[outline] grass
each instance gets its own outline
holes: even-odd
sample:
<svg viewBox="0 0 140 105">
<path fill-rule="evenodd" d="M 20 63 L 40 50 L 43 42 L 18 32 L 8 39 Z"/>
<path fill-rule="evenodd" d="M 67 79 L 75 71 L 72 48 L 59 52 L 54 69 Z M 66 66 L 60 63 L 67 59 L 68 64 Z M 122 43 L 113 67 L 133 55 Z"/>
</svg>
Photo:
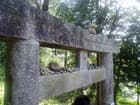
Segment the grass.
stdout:
<svg viewBox="0 0 140 105">
<path fill-rule="evenodd" d="M 119 96 L 118 99 L 118 104 L 116 105 L 137 105 L 137 102 L 136 101 L 129 98 L 125 98 L 121 96 Z"/>
</svg>

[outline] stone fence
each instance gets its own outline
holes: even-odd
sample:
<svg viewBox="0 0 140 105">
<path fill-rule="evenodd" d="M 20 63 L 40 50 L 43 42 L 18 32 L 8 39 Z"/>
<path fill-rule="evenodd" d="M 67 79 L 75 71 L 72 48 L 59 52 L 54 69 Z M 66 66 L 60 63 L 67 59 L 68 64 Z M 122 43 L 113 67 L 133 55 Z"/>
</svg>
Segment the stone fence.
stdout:
<svg viewBox="0 0 140 105">
<path fill-rule="evenodd" d="M 72 91 L 72 90 L 87 86 L 93 83 L 98 83 L 98 96 L 97 105 L 110 105 L 114 102 L 113 95 L 113 53 L 117 53 L 117 49 L 113 41 L 107 38 L 103 35 L 92 35 L 86 30 L 68 23 L 63 22 L 62 20 L 55 17 L 50 14 L 46 11 L 43 11 L 26 4 L 21 0 L 0 0 L 0 41 L 4 41 L 8 43 L 9 47 L 8 53 L 8 62 L 6 74 L 6 86 L 11 87 L 7 91 L 5 97 L 5 105 L 38 105 L 39 100 L 53 96 L 61 94 L 64 92 Z M 39 71 L 39 48 L 40 46 L 56 48 L 65 49 L 74 49 L 77 53 L 77 58 L 78 66 L 80 71 L 75 72 L 71 73 L 64 73 L 64 74 L 40 76 Z M 105 67 L 102 69 L 98 69 L 93 71 L 87 70 L 87 57 L 88 53 L 93 51 L 98 53 L 98 62 L 100 67 L 103 66 Z M 17 5 L 18 2 L 23 2 L 21 5 Z"/>
</svg>

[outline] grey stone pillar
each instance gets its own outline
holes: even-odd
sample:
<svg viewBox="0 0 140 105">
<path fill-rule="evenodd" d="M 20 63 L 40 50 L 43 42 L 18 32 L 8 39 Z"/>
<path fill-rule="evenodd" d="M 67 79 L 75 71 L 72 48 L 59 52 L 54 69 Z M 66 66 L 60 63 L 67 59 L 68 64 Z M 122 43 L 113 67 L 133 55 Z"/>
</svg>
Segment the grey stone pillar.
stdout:
<svg viewBox="0 0 140 105">
<path fill-rule="evenodd" d="M 18 41 L 17 41 L 13 44 L 11 52 L 12 54 L 11 63 L 12 81 L 12 105 L 38 105 L 38 91 L 39 73 L 39 57 L 38 59 L 39 53 L 39 44 L 37 41 L 33 40 L 20 40 Z"/>
<path fill-rule="evenodd" d="M 103 53 L 101 54 L 100 55 L 99 65 L 101 66 L 104 66 L 106 70 L 105 76 L 106 74 L 106 79 L 98 84 L 98 105 L 114 105 L 114 94 L 113 89 L 114 91 L 114 86 L 113 82 L 114 84 L 113 77 L 113 55 L 110 53 Z"/>
<path fill-rule="evenodd" d="M 7 52 L 6 50 L 7 54 L 7 60 L 6 58 L 7 61 L 6 66 L 5 79 L 5 87 L 4 90 L 5 88 L 4 95 L 4 105 L 12 105 L 12 82 L 11 69 L 11 64 L 10 66 L 11 62 L 11 43 L 7 43 Z"/>
<path fill-rule="evenodd" d="M 49 7 L 49 0 L 44 0 L 42 8 L 43 11 L 48 11 Z"/>
<path fill-rule="evenodd" d="M 87 70 L 87 63 L 88 55 L 87 51 L 77 51 L 76 54 L 76 59 L 77 67 L 81 68 L 79 69 L 82 70 Z"/>
</svg>

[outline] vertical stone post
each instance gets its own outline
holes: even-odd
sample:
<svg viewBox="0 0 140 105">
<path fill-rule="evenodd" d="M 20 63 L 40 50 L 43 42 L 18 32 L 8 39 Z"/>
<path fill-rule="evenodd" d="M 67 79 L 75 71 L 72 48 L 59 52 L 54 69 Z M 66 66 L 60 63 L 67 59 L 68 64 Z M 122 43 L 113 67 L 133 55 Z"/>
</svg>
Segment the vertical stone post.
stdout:
<svg viewBox="0 0 140 105">
<path fill-rule="evenodd" d="M 42 7 L 43 12 L 44 11 L 48 11 L 49 7 L 49 0 L 44 0 Z"/>
<path fill-rule="evenodd" d="M 113 55 L 110 53 L 104 53 L 100 54 L 100 59 L 99 64 L 100 66 L 104 66 L 106 70 L 105 75 L 106 75 L 106 79 L 103 81 L 99 83 L 98 84 L 98 105 L 114 105 L 114 94 L 113 89 L 114 91 L 114 86 L 113 82 L 114 84 L 113 77 Z"/>
<path fill-rule="evenodd" d="M 88 69 L 87 66 L 88 55 L 87 51 L 80 50 L 76 52 L 76 67 L 80 68 L 81 71 L 86 71 Z M 82 87 L 80 90 L 81 94 L 84 94 L 83 89 Z M 85 85 L 83 84 L 82 84 L 83 86 Z"/>
<path fill-rule="evenodd" d="M 81 68 L 79 69 L 82 70 L 87 70 L 87 62 L 88 56 L 87 51 L 77 51 L 76 54 L 76 59 L 77 67 Z"/>
<path fill-rule="evenodd" d="M 15 42 L 12 47 L 11 51 L 12 55 L 11 62 L 12 82 L 12 105 L 38 105 L 38 91 L 39 73 L 39 57 L 38 59 L 39 53 L 39 43 L 35 40 L 31 40 L 32 39 L 28 40 L 20 40 Z"/>
<path fill-rule="evenodd" d="M 5 82 L 4 95 L 4 105 L 11 105 L 12 103 L 12 82 L 11 69 L 10 71 L 11 67 L 11 64 L 10 66 L 11 62 L 11 43 L 7 43 L 7 52 L 6 50 L 7 54 L 7 58 L 6 61 L 7 59 L 6 66 L 5 78 Z"/>
</svg>

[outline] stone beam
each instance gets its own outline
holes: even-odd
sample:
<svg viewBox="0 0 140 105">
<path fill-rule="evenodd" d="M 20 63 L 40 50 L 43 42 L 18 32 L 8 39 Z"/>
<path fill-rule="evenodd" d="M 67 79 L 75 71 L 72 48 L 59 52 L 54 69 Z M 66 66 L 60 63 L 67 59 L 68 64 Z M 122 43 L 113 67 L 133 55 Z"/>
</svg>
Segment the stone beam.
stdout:
<svg viewBox="0 0 140 105">
<path fill-rule="evenodd" d="M 39 83 L 39 94 L 40 98 L 39 98 L 40 100 L 48 98 L 53 96 L 57 96 L 63 93 L 72 91 L 73 90 L 78 89 L 84 87 L 85 87 L 94 83 L 96 83 L 100 81 L 103 81 L 105 78 L 105 70 L 103 69 L 94 69 L 96 70 L 84 71 L 77 71 L 72 73 L 68 73 L 53 75 L 44 76 L 40 76 Z"/>
<path fill-rule="evenodd" d="M 7 5 L 10 6 L 4 9 L 4 5 L 0 4 L 0 40 L 5 39 L 9 40 L 8 41 L 12 39 L 29 39 L 30 37 L 30 30 L 34 29 L 35 28 L 34 36 L 40 43 L 40 45 L 56 47 L 56 46 L 62 48 L 70 48 L 87 50 L 91 51 L 106 52 L 117 52 L 116 48 L 113 42 L 113 41 L 110 40 L 106 38 L 102 35 L 91 35 L 88 31 L 81 28 L 77 26 L 75 26 L 71 24 L 66 23 L 59 19 L 51 15 L 46 11 L 43 11 L 33 7 L 29 6 L 20 6 L 15 8 L 11 7 L 13 6 Z M 28 29 L 28 34 L 24 31 Z M 27 23 L 28 20 L 28 25 Z"/>
</svg>

